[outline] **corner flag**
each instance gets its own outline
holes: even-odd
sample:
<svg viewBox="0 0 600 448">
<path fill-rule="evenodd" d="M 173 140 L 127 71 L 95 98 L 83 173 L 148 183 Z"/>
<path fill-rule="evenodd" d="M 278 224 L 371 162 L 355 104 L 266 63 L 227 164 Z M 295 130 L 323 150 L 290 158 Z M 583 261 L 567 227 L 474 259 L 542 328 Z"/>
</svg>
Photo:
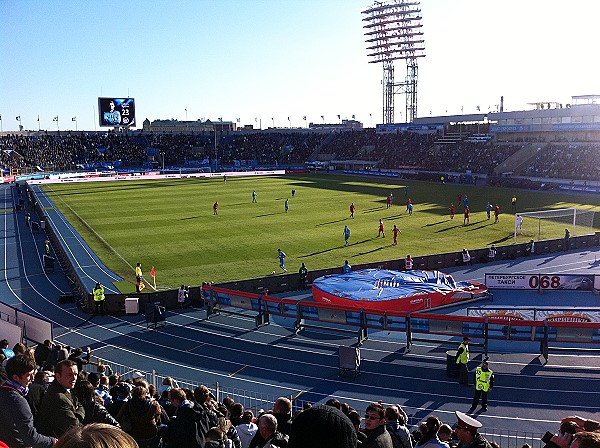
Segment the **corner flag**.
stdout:
<svg viewBox="0 0 600 448">
<path fill-rule="evenodd" d="M 155 274 L 155 269 L 153 265 L 151 269 L 150 275 L 153 279 L 153 285 L 154 289 L 156 289 Z"/>
</svg>

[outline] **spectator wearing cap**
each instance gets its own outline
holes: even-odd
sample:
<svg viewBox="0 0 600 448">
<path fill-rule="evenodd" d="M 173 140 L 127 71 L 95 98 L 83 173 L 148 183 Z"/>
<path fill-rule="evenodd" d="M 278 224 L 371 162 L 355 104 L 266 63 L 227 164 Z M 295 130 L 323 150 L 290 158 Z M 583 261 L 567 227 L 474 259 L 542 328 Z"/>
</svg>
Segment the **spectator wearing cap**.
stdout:
<svg viewBox="0 0 600 448">
<path fill-rule="evenodd" d="M 457 352 L 456 362 L 459 366 L 459 377 L 458 379 L 459 383 L 468 386 L 468 364 L 470 356 L 469 355 L 469 345 L 470 339 L 465 336 L 462 343 L 459 346 Z"/>
<path fill-rule="evenodd" d="M 272 414 L 276 417 L 277 421 L 277 428 L 279 432 L 289 435 L 291 429 L 292 419 L 292 403 L 288 398 L 284 397 L 279 397 L 274 403 Z"/>
<path fill-rule="evenodd" d="M 322 405 L 313 407 L 298 414 L 294 419 L 290 431 L 288 448 L 320 447 L 335 448 L 355 448 L 357 445 L 357 434 L 351 420 L 342 412 L 336 408 L 326 405 Z"/>
<path fill-rule="evenodd" d="M 277 426 L 277 419 L 273 414 L 265 413 L 259 418 L 258 425 L 258 431 L 250 443 L 249 448 L 259 448 L 268 447 L 287 448 L 289 439 L 288 435 L 279 432 Z"/>
<path fill-rule="evenodd" d="M 482 365 L 476 368 L 475 373 L 475 393 L 471 407 L 469 412 L 473 412 L 476 408 L 479 402 L 480 396 L 482 401 L 482 411 L 487 411 L 488 391 L 494 386 L 494 375 L 492 371 L 489 367 L 487 359 L 482 362 Z"/>
<path fill-rule="evenodd" d="M 394 448 L 412 448 L 412 441 L 410 437 L 410 432 L 406 426 L 407 418 L 406 414 L 400 405 L 394 405 L 386 408 L 385 412 L 386 424 L 386 429 L 390 434 Z"/>
<path fill-rule="evenodd" d="M 393 443 L 390 435 L 386 429 L 385 409 L 380 403 L 372 403 L 366 408 L 365 419 L 365 432 L 367 436 L 367 441 L 362 444 L 363 448 L 393 448 Z"/>
<path fill-rule="evenodd" d="M 135 381 L 135 380 L 140 379 L 145 379 L 145 374 L 139 371 L 133 371 L 131 375 L 131 379 Z"/>
<path fill-rule="evenodd" d="M 40 434 L 34 426 L 32 413 L 25 398 L 36 368 L 36 364 L 34 360 L 24 355 L 18 355 L 7 361 L 6 370 L 9 378 L 0 388 L 0 439 L 12 447 L 21 447 L 50 448 L 55 444 L 56 439 Z"/>
<path fill-rule="evenodd" d="M 457 419 L 456 430 L 456 436 L 459 441 L 457 448 L 492 448 L 489 443 L 482 435 L 478 433 L 478 429 L 482 427 L 481 422 L 459 411 L 455 412 Z"/>
</svg>

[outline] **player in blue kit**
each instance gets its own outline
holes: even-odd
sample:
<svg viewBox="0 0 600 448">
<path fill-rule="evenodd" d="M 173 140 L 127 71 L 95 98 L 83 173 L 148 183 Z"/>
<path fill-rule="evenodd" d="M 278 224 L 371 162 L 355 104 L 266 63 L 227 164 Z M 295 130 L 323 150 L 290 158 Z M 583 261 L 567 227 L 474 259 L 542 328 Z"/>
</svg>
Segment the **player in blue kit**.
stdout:
<svg viewBox="0 0 600 448">
<path fill-rule="evenodd" d="M 284 271 L 282 272 L 287 272 L 287 270 L 285 267 L 285 260 L 286 254 L 280 249 L 278 249 L 278 257 L 280 261 L 280 268 Z"/>
</svg>

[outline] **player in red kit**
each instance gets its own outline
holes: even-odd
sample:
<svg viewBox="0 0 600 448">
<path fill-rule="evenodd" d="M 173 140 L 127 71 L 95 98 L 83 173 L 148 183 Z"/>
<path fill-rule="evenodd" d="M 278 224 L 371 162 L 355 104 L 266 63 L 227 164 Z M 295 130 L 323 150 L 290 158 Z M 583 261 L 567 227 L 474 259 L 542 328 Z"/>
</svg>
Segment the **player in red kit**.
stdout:
<svg viewBox="0 0 600 448">
<path fill-rule="evenodd" d="M 382 219 L 379 220 L 378 237 L 381 236 L 385 237 L 384 229 L 384 225 Z"/>
<path fill-rule="evenodd" d="M 396 225 L 394 223 L 393 232 L 393 243 L 392 245 L 396 246 L 397 244 L 397 240 L 398 234 L 400 231 Z"/>
</svg>

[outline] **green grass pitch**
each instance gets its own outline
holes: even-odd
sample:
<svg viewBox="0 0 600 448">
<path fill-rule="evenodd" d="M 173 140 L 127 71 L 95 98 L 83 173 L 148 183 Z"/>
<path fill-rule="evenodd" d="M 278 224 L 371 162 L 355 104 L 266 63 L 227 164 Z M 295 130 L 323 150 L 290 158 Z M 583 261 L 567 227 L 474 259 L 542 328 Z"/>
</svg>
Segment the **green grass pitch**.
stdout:
<svg viewBox="0 0 600 448">
<path fill-rule="evenodd" d="M 512 243 L 515 219 L 509 199 L 516 193 L 518 212 L 571 207 L 600 210 L 600 199 L 596 197 L 498 188 L 346 176 L 313 174 L 270 177 L 229 177 L 225 184 L 222 178 L 127 182 L 99 182 L 45 185 L 44 189 L 56 205 L 109 268 L 127 280 L 118 285 L 123 292 L 133 291 L 134 272 L 132 266 L 141 261 L 147 280 L 151 265 L 155 266 L 157 288 L 173 288 L 183 284 L 197 285 L 204 281 L 218 282 L 258 277 L 280 272 L 277 255 L 278 247 L 285 251 L 287 272 L 296 272 L 303 261 L 310 270 L 342 265 L 346 259 L 355 264 L 460 250 Z M 457 194 L 468 195 L 471 214 L 470 226 L 463 225 L 462 205 L 457 204 Z M 500 222 L 488 221 L 484 209 L 487 200 L 501 206 Z M 524 235 L 519 237 L 519 243 L 537 238 L 537 225 L 525 220 Z M 544 239 L 563 237 L 565 224 L 545 226 Z M 392 228 L 395 223 L 401 230 L 397 246 L 392 246 Z M 343 225 L 351 229 L 350 245 L 344 248 Z M 385 238 L 377 238 L 379 218 L 385 222 Z M 413 216 L 407 215 L 405 203 L 409 196 L 414 204 Z M 456 217 L 450 221 L 449 206 L 452 201 L 456 207 Z M 356 206 L 355 219 L 349 218 L 349 206 L 352 201 Z M 393 207 L 386 208 L 386 195 L 393 193 Z M 217 200 L 220 212 L 214 217 L 212 205 Z M 257 203 L 252 203 L 252 190 L 257 191 Z M 289 198 L 289 212 L 284 211 L 284 202 Z"/>
</svg>

